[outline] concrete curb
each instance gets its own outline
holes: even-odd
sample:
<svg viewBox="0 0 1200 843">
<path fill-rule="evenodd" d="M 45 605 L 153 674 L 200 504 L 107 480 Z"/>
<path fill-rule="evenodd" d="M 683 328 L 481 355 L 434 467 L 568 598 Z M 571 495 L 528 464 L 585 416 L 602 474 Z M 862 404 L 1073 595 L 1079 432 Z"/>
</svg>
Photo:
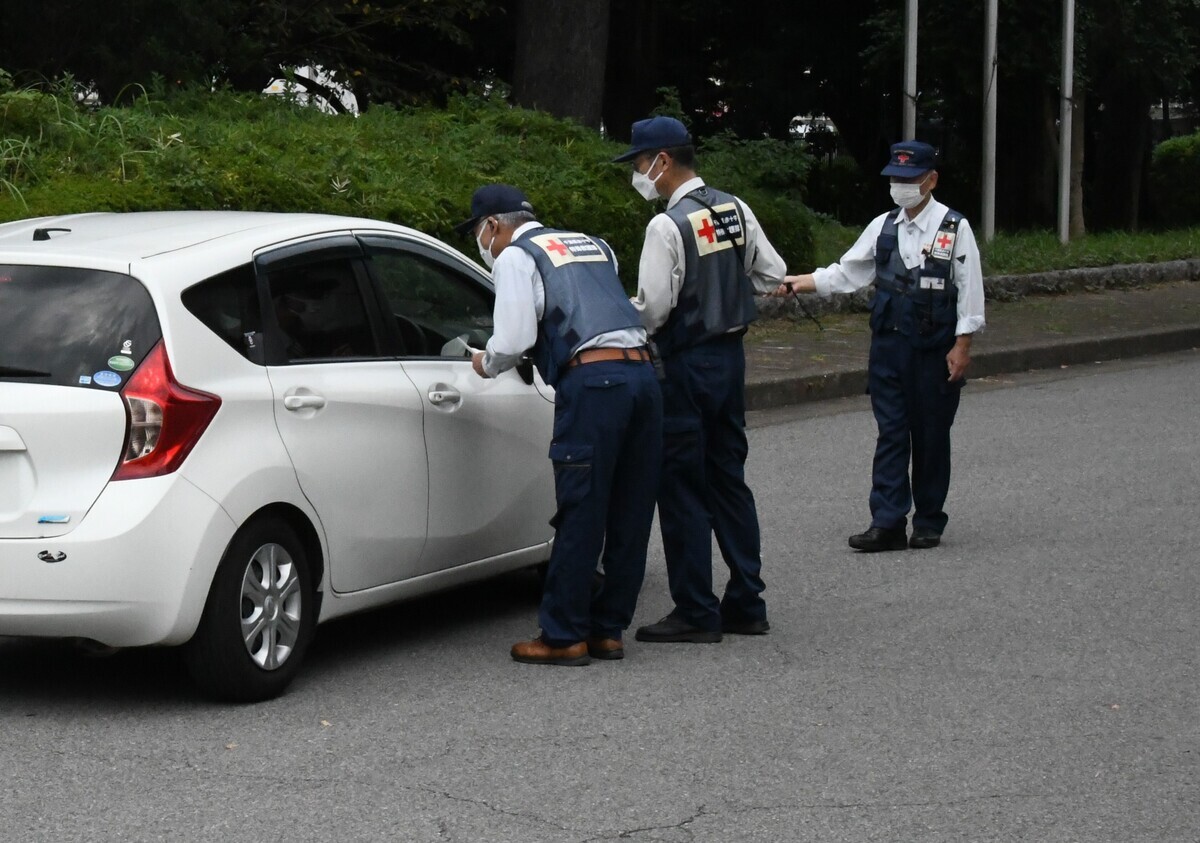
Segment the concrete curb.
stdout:
<svg viewBox="0 0 1200 843">
<path fill-rule="evenodd" d="M 984 278 L 985 298 L 989 300 L 1010 301 L 1037 294 L 1060 294 L 1097 291 L 1107 289 L 1128 289 L 1178 281 L 1200 281 L 1200 258 L 1155 263 L 1132 264 L 1062 270 L 1022 275 L 1007 275 L 991 276 Z"/>
<path fill-rule="evenodd" d="M 973 355 L 970 373 L 975 378 L 1149 355 L 1200 349 L 1200 323 L 1186 326 L 1074 339 L 1069 338 L 1019 347 L 990 349 Z M 747 382 L 745 391 L 747 410 L 763 410 L 805 402 L 861 395 L 866 392 L 867 374 L 864 366 L 804 376 L 764 378 Z"/>
</svg>

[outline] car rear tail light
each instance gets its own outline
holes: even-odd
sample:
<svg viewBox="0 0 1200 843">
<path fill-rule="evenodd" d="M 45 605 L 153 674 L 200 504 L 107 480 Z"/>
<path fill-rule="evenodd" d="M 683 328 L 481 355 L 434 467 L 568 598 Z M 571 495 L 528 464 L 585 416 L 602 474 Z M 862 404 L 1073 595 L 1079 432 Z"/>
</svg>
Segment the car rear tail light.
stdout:
<svg viewBox="0 0 1200 843">
<path fill-rule="evenodd" d="M 145 358 L 121 392 L 127 408 L 127 428 L 124 452 L 112 480 L 135 479 L 162 475 L 175 471 L 188 455 L 219 409 L 221 401 L 219 397 L 183 386 L 174 377 L 164 346 L 160 341 Z"/>
</svg>

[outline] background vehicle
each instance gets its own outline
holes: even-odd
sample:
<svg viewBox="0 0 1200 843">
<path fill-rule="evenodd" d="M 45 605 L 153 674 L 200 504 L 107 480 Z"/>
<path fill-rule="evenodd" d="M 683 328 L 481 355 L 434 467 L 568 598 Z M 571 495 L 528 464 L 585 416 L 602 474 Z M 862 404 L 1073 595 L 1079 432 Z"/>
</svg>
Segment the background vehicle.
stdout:
<svg viewBox="0 0 1200 843">
<path fill-rule="evenodd" d="M 72 215 L 0 225 L 0 635 L 78 637 L 111 646 L 180 645 L 197 683 L 212 696 L 254 701 L 278 694 L 295 675 L 317 622 L 549 558 L 554 498 L 547 448 L 552 426 L 552 392 L 528 369 L 487 380 L 476 377 L 457 337 L 480 347 L 491 333 L 493 293 L 488 276 L 454 249 L 416 231 L 378 221 L 311 215 L 219 212 Z"/>
</svg>

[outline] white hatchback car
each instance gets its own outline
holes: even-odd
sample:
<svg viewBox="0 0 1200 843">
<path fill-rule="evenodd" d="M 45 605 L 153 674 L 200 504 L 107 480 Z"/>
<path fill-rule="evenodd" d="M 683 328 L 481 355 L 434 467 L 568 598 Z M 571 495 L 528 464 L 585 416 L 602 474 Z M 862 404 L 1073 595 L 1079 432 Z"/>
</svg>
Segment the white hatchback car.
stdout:
<svg viewBox="0 0 1200 843">
<path fill-rule="evenodd" d="M 414 230 L 379 221 L 318 215 L 221 212 L 87 214 L 0 224 L 0 635 L 78 638 L 111 646 L 184 645 L 185 660 L 201 689 L 220 698 L 257 701 L 280 693 L 295 674 L 318 622 L 549 558 L 554 477 L 546 455 L 552 432 L 553 392 L 526 366 L 487 381 L 474 375 L 465 346 L 482 346 L 490 335 L 494 295 L 488 275 L 459 252 Z"/>
</svg>

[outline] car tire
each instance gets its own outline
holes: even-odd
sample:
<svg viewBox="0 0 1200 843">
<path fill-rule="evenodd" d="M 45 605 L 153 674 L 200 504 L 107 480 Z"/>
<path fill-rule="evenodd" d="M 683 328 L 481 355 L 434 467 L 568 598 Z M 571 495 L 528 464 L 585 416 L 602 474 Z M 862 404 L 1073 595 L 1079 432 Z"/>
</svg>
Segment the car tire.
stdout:
<svg viewBox="0 0 1200 843">
<path fill-rule="evenodd" d="M 286 688 L 298 671 L 314 631 L 316 608 L 311 572 L 304 546 L 288 523 L 276 518 L 265 518 L 246 524 L 233 538 L 217 570 L 197 631 L 184 649 L 185 661 L 193 680 L 204 694 L 223 701 L 254 702 L 274 698 Z"/>
</svg>

